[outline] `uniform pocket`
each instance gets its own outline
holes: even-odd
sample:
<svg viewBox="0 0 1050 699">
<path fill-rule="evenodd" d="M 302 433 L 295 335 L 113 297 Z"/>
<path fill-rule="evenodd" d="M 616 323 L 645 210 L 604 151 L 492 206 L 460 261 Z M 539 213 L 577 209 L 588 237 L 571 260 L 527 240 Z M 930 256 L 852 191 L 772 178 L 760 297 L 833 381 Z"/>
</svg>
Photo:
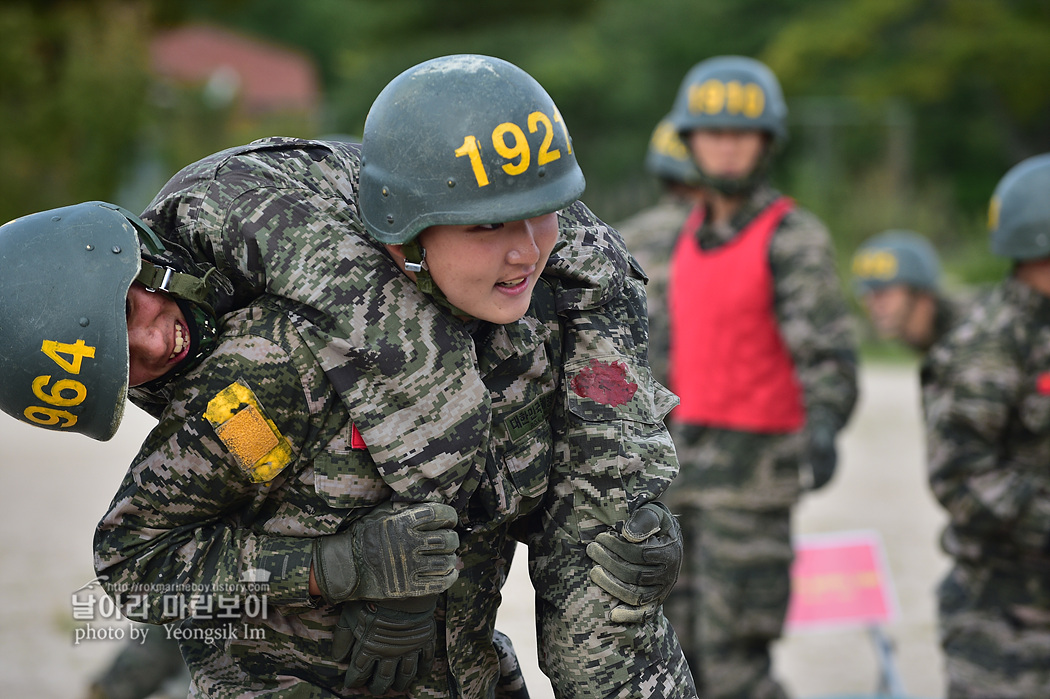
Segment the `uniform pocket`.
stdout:
<svg viewBox="0 0 1050 699">
<path fill-rule="evenodd" d="M 549 420 L 544 420 L 523 438 L 516 441 L 522 445 L 505 454 L 503 462 L 514 489 L 523 500 L 541 497 L 546 491 L 550 472 L 552 454 L 551 431 Z"/>
<path fill-rule="evenodd" d="M 647 368 L 637 367 L 621 358 L 611 358 L 606 360 L 592 359 L 585 362 L 567 362 L 565 373 L 568 384 L 567 398 L 569 411 L 586 422 L 603 422 L 623 419 L 653 424 L 664 416 L 657 416 L 654 398 L 656 384 Z M 669 410 L 673 405 L 664 400 L 661 406 Z"/>
</svg>

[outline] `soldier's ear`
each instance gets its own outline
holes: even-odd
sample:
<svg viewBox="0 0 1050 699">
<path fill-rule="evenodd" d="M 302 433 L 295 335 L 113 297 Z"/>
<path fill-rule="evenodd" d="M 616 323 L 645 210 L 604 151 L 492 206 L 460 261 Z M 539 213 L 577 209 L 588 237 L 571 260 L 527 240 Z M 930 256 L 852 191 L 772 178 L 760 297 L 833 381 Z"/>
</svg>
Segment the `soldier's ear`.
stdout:
<svg viewBox="0 0 1050 699">
<path fill-rule="evenodd" d="M 414 280 L 415 276 L 413 272 L 406 269 L 406 257 L 404 253 L 402 244 L 384 244 L 384 247 L 398 268 L 404 272 L 408 276 Z"/>
</svg>

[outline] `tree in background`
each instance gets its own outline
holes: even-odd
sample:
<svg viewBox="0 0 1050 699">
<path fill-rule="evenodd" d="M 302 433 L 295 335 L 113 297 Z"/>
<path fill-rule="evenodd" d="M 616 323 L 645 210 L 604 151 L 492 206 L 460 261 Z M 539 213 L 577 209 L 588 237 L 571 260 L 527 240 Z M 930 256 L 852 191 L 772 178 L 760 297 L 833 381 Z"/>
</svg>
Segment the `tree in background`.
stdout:
<svg viewBox="0 0 1050 699">
<path fill-rule="evenodd" d="M 840 203 L 828 217 L 834 221 L 849 219 L 847 238 L 851 244 L 882 228 L 905 224 L 929 234 L 942 246 L 960 278 L 976 281 L 1001 276 L 1001 264 L 987 255 L 984 214 L 994 184 L 1010 166 L 1030 155 L 1050 150 L 1050 5 L 1039 0 L 842 0 L 835 2 L 807 2 L 762 51 L 762 56 L 781 77 L 787 90 L 795 94 L 839 96 L 844 99 L 807 114 L 811 120 L 840 124 L 838 134 L 866 119 L 870 129 L 871 115 L 882 113 L 887 131 L 896 127 L 904 148 L 893 165 L 892 145 L 876 156 L 882 171 L 869 167 L 829 173 L 840 186 L 832 197 Z M 864 153 L 864 146 L 853 145 L 853 154 Z"/>
<path fill-rule="evenodd" d="M 858 242 L 879 230 L 898 226 L 923 231 L 948 252 L 946 266 L 964 280 L 998 276 L 1000 269 L 987 270 L 984 211 L 993 184 L 1007 168 L 1028 154 L 1050 150 L 1050 6 L 1043 0 L 451 0 L 184 0 L 176 3 L 159 0 L 8 0 L 0 10 L 0 109 L 8 127 L 0 137 L 0 218 L 92 197 L 114 197 L 116 183 L 142 185 L 207 153 L 263 135 L 359 134 L 370 103 L 388 81 L 409 66 L 441 54 L 473 52 L 499 56 L 520 65 L 548 87 L 571 128 L 588 181 L 585 201 L 605 220 L 617 221 L 657 199 L 658 189 L 641 167 L 650 132 L 670 107 L 678 82 L 691 66 L 710 55 L 739 54 L 759 57 L 781 76 L 790 108 L 791 139 L 774 179 L 829 223 L 844 261 Z M 153 29 L 204 20 L 299 49 L 315 60 L 324 88 L 323 123 L 316 125 L 293 120 L 238 121 L 194 92 L 158 93 L 149 79 L 147 41 Z M 142 175 L 142 162 L 152 163 L 150 178 Z"/>
<path fill-rule="evenodd" d="M 147 14 L 139 2 L 112 0 L 93 2 L 52 2 L 9 0 L 0 11 L 0 121 L 5 126 L 0 131 L 0 222 L 34 211 L 91 199 L 110 198 L 127 165 L 142 121 L 148 82 L 146 67 Z"/>
</svg>

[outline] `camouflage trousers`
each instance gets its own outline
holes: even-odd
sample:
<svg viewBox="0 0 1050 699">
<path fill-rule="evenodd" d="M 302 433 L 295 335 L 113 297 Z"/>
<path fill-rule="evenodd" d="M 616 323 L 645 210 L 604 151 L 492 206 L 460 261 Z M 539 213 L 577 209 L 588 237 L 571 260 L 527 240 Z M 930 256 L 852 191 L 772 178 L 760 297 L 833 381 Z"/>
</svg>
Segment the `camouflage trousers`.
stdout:
<svg viewBox="0 0 1050 699">
<path fill-rule="evenodd" d="M 1047 599 L 1050 581 L 1046 571 L 1039 575 L 1025 577 L 981 567 L 957 564 L 938 586 L 939 620 L 941 643 L 945 656 L 949 699 L 1025 699 L 1050 696 L 1050 605 Z"/>
<path fill-rule="evenodd" d="M 314 682 L 303 680 L 292 675 L 278 676 L 277 668 L 269 679 L 246 674 L 227 656 L 222 658 L 212 658 L 208 669 L 214 672 L 219 665 L 226 665 L 225 686 L 220 688 L 210 683 L 203 688 L 196 686 L 190 687 L 189 698 L 262 699 L 333 699 L 344 695 Z M 496 685 L 491 688 L 487 699 L 529 699 L 529 694 L 515 650 L 509 637 L 495 629 L 492 640 L 494 649 L 499 660 L 499 675 Z M 383 696 L 414 697 L 439 697 L 450 699 L 454 695 L 443 691 L 434 691 L 426 687 L 411 687 L 404 692 L 389 692 Z M 366 688 L 348 691 L 354 695 L 373 696 Z M 334 680 L 329 686 L 338 686 L 338 680 Z"/>
<path fill-rule="evenodd" d="M 707 699 L 734 697 L 753 699 L 779 698 L 787 696 L 771 674 L 770 644 L 780 636 L 789 600 L 792 553 L 790 541 L 790 510 L 753 512 L 737 510 L 685 508 L 677 511 L 686 547 L 682 570 L 675 588 L 664 605 L 665 613 L 678 634 L 701 696 Z"/>
<path fill-rule="evenodd" d="M 790 569 L 793 558 L 791 539 L 791 508 L 799 496 L 798 471 L 802 440 L 799 434 L 779 435 L 755 434 L 686 425 L 672 429 L 682 470 L 663 498 L 679 519 L 686 550 L 678 583 L 663 607 L 678 635 L 701 696 L 706 698 L 779 699 L 787 696 L 771 672 L 771 643 L 780 636 L 790 596 Z"/>
</svg>

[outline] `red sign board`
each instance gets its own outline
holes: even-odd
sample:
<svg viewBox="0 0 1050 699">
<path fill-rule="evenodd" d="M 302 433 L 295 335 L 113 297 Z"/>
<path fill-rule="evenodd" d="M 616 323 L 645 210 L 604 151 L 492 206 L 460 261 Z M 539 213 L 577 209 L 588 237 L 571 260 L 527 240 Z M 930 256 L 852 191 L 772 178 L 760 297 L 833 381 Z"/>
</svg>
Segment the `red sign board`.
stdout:
<svg viewBox="0 0 1050 699">
<path fill-rule="evenodd" d="M 795 559 L 792 570 L 792 590 L 786 623 L 788 631 L 848 625 L 869 625 L 889 622 L 896 616 L 896 606 L 889 571 L 885 561 L 878 533 L 873 530 L 804 536 L 795 539 Z"/>
</svg>

